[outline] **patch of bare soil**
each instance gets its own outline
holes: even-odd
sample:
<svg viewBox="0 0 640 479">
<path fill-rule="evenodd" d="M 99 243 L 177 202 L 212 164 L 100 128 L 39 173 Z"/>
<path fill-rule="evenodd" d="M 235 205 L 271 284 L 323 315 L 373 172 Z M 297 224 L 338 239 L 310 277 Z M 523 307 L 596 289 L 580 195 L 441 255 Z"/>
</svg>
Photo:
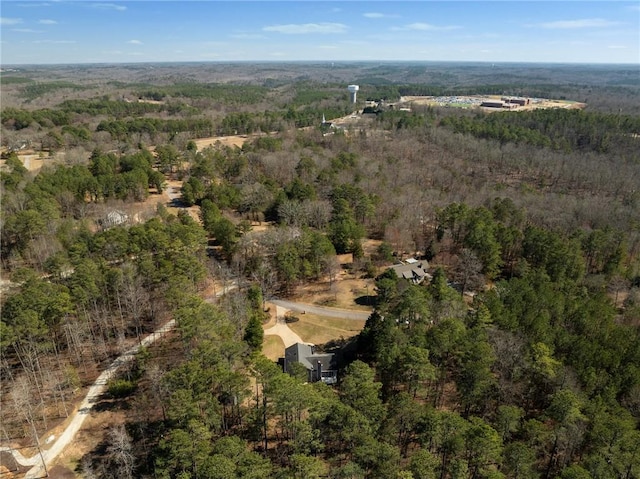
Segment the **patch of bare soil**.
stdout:
<svg viewBox="0 0 640 479">
<path fill-rule="evenodd" d="M 142 99 L 138 99 L 138 103 L 145 103 L 147 104 L 162 105 L 166 103 L 163 101 L 154 100 Z"/>
<path fill-rule="evenodd" d="M 51 164 L 54 160 L 51 158 L 46 158 L 33 150 L 23 150 L 18 153 L 18 157 L 26 169 L 32 172 L 36 171 L 46 164 Z M 6 160 L 2 159 L 0 162 L 0 169 L 4 167 Z M 3 153 L 7 150 L 3 147 L 2 151 Z"/>
<path fill-rule="evenodd" d="M 548 99 L 536 99 L 535 103 L 524 106 L 519 106 L 510 111 L 519 111 L 554 108 L 577 109 L 583 109 L 587 104 L 573 101 Z M 402 98 L 402 103 L 411 103 L 417 105 L 443 105 L 437 101 L 435 97 L 425 96 L 406 96 Z M 456 98 L 463 99 L 475 100 L 479 103 L 480 99 L 494 99 L 498 100 L 502 97 L 499 95 L 477 95 L 469 96 L 457 95 Z M 504 111 L 499 108 L 493 108 L 491 109 L 485 109 L 485 111 Z"/>
<path fill-rule="evenodd" d="M 374 255 L 379 247 L 383 241 L 381 240 L 370 239 L 366 239 L 362 241 L 362 246 L 365 257 Z"/>
<path fill-rule="evenodd" d="M 56 152 L 53 156 L 48 153 L 50 152 L 38 151 L 31 149 L 26 149 L 18 152 L 18 157 L 26 169 L 31 172 L 37 172 L 44 166 L 46 166 L 64 163 L 67 157 L 67 152 L 63 150 Z M 4 167 L 6 160 L 0 160 L 0 170 Z M 1 148 L 0 152 L 5 153 L 8 148 Z"/>
<path fill-rule="evenodd" d="M 218 143 L 223 146 L 237 147 L 240 148 L 250 139 L 257 137 L 262 135 L 255 134 L 250 135 L 244 135 L 222 136 L 210 137 L 197 139 L 193 140 L 197 146 L 198 150 L 214 145 Z"/>
<path fill-rule="evenodd" d="M 68 468 L 61 465 L 56 465 L 49 470 L 49 479 L 76 479 L 76 475 L 73 471 Z"/>
<path fill-rule="evenodd" d="M 271 228 L 275 227 L 274 223 L 266 222 L 257 222 L 253 221 L 252 223 L 251 221 L 251 231 L 254 232 L 264 232 Z"/>
</svg>

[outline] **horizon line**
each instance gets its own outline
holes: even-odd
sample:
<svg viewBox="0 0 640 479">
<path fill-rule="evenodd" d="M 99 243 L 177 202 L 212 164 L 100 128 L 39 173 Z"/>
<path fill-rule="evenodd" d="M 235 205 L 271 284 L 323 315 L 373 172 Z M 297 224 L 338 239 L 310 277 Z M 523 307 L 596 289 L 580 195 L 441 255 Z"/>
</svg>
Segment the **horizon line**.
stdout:
<svg viewBox="0 0 640 479">
<path fill-rule="evenodd" d="M 443 64 L 468 63 L 492 65 L 517 64 L 546 65 L 584 65 L 603 66 L 607 65 L 614 66 L 635 66 L 640 67 L 640 62 L 582 62 L 560 61 L 527 61 L 503 60 L 499 61 L 479 60 L 357 60 L 352 60 L 166 60 L 127 62 L 105 61 L 34 63 L 0 63 L 0 69 L 15 67 L 70 66 L 132 65 L 185 64 L 259 64 L 267 63 L 272 64 L 289 64 L 293 63 L 304 64 L 324 64 L 328 65 L 357 63 L 364 64 L 386 63 L 391 64 L 422 63 L 438 63 Z"/>
</svg>

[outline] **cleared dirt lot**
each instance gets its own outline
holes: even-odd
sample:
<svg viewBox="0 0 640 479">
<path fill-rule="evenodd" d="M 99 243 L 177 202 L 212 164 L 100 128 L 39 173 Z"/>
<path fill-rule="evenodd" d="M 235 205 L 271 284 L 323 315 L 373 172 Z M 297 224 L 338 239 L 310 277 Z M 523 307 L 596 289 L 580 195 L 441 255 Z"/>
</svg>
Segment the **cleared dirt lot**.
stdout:
<svg viewBox="0 0 640 479">
<path fill-rule="evenodd" d="M 522 111 L 538 109 L 558 108 L 571 109 L 581 109 L 586 107 L 587 104 L 568 100 L 558 100 L 539 98 L 531 98 L 531 104 L 524 106 L 518 106 L 512 109 L 505 110 L 498 108 L 491 108 L 479 107 L 483 101 L 502 99 L 500 95 L 458 95 L 456 96 L 445 96 L 441 97 L 427 96 L 406 96 L 401 98 L 398 107 L 407 107 L 411 105 L 439 106 L 443 107 L 462 108 L 478 108 L 487 111 Z"/>
<path fill-rule="evenodd" d="M 262 135 L 252 134 L 254 135 L 244 135 L 222 136 L 202 138 L 193 140 L 197 146 L 198 150 L 202 149 L 208 146 L 214 145 L 218 143 L 224 146 L 236 147 L 241 148 L 245 142 L 252 138 Z"/>
</svg>

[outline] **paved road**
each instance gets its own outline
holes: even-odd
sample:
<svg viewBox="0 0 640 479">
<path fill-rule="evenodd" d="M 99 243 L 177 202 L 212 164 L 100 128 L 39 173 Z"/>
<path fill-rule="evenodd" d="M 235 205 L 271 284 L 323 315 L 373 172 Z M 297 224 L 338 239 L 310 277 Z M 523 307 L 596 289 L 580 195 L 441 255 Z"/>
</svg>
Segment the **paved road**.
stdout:
<svg viewBox="0 0 640 479">
<path fill-rule="evenodd" d="M 268 301 L 283 308 L 302 313 L 306 312 L 323 316 L 329 317 L 358 320 L 367 320 L 371 313 L 366 311 L 358 311 L 335 308 L 319 306 L 308 304 L 275 299 L 272 299 Z"/>
</svg>

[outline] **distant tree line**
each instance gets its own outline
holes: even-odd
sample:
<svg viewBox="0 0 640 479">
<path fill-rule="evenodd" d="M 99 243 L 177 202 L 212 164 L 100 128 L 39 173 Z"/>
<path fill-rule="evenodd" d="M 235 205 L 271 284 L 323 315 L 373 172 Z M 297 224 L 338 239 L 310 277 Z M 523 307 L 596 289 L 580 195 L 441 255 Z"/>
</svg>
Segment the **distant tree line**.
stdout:
<svg viewBox="0 0 640 479">
<path fill-rule="evenodd" d="M 515 115 L 510 112 L 497 112 L 489 115 L 463 116 L 448 116 L 442 119 L 440 125 L 454 129 L 458 133 L 469 134 L 482 138 L 490 138 L 503 143 L 525 143 L 541 147 L 547 147 L 569 151 L 594 151 L 600 153 L 606 153 L 613 149 L 632 149 L 638 144 L 635 137 L 640 131 L 640 118 L 632 116 L 597 113 L 574 109 L 562 109 L 556 108 L 519 112 Z"/>
<path fill-rule="evenodd" d="M 258 103 L 265 99 L 270 90 L 261 86 L 251 85 L 223 84 L 206 83 L 208 84 L 194 83 L 178 83 L 168 86 L 157 86 L 152 89 L 142 90 L 137 91 L 140 98 L 159 101 L 169 97 L 176 98 L 180 97 L 194 99 L 206 98 L 229 104 L 253 104 Z"/>
<path fill-rule="evenodd" d="M 20 96 L 28 100 L 33 100 L 59 90 L 70 90 L 75 91 L 88 89 L 85 86 L 67 81 L 56 81 L 52 82 L 30 82 L 21 89 Z M 5 82 L 4 77 L 1 81 Z"/>
</svg>

